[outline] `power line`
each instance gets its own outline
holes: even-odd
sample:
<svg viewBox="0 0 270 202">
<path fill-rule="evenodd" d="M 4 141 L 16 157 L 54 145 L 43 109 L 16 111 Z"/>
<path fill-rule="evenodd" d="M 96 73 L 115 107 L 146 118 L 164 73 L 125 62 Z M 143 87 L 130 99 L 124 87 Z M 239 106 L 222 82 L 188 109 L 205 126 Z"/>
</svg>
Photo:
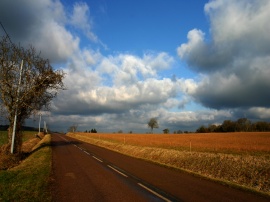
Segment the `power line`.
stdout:
<svg viewBox="0 0 270 202">
<path fill-rule="evenodd" d="M 5 33 L 11 44 L 13 44 L 10 37 L 9 36 L 2 23 L 1 24 L 1 20 L 0 22 L 1 26 Z"/>
</svg>

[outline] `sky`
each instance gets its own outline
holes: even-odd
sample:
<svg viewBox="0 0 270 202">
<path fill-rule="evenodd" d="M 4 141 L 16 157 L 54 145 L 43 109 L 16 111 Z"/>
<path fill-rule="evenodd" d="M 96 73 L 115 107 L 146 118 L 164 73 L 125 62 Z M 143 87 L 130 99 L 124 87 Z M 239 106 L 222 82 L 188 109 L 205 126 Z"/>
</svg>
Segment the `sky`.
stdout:
<svg viewBox="0 0 270 202">
<path fill-rule="evenodd" d="M 171 131 L 194 131 L 202 125 L 222 124 L 224 120 L 236 120 L 244 117 L 254 121 L 270 121 L 270 28 L 269 24 L 270 14 L 270 0 L 249 0 L 192 0 L 188 1 L 180 0 L 135 0 L 90 0 L 86 1 L 60 0 L 23 0 L 15 3 L 10 0 L 0 0 L 0 19 L 12 41 L 26 47 L 33 45 L 44 58 L 48 58 L 55 69 L 62 69 L 65 73 L 64 83 L 67 90 L 61 91 L 51 104 L 51 111 L 42 113 L 42 118 L 51 129 L 66 132 L 71 125 L 78 125 L 78 130 L 85 131 L 94 128 L 99 132 L 122 132 L 145 133 L 151 130 L 146 126 L 151 117 L 157 118 L 160 127 L 153 132 L 161 133 L 166 127 Z M 37 125 L 34 117 L 26 121 L 26 125 Z M 4 36 L 4 32 L 0 28 L 0 35 Z"/>
</svg>

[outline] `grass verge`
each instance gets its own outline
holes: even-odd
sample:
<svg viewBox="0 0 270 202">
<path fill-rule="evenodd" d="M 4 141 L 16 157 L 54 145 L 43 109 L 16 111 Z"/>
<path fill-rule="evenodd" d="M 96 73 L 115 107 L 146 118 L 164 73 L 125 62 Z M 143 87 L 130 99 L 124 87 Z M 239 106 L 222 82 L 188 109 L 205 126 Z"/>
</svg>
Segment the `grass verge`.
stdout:
<svg viewBox="0 0 270 202">
<path fill-rule="evenodd" d="M 0 171 L 0 201 L 51 201 L 51 197 L 49 189 L 49 180 L 51 169 L 51 149 L 50 145 L 51 137 L 50 135 L 46 135 L 34 148 L 30 156 L 20 163 L 21 164 L 9 170 L 4 171 Z"/>
<path fill-rule="evenodd" d="M 0 129 L 0 146 L 8 142 L 8 140 L 7 131 L 1 131 Z"/>
<path fill-rule="evenodd" d="M 28 141 L 28 140 L 33 138 L 34 136 L 35 138 L 35 134 L 39 133 L 36 131 L 23 131 L 23 142 Z M 6 131 L 0 131 L 0 146 L 5 144 L 8 143 L 8 132 Z"/>
<path fill-rule="evenodd" d="M 87 142 L 119 152 L 134 157 L 143 159 L 178 169 L 184 170 L 188 172 L 197 174 L 226 184 L 232 186 L 253 191 L 269 197 L 270 195 L 270 163 L 268 155 L 264 156 L 256 156 L 240 154 L 238 155 L 235 154 L 206 152 L 196 152 L 180 151 L 172 149 L 142 146 L 136 146 L 99 139 L 92 138 L 82 134 L 71 134 L 68 136 Z"/>
</svg>

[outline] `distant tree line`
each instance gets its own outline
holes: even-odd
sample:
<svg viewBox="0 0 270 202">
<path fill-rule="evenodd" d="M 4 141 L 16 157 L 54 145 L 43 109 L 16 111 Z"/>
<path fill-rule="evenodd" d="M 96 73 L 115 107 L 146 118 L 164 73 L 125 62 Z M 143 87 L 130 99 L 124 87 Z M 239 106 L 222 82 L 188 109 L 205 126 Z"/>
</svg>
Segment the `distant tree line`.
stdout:
<svg viewBox="0 0 270 202">
<path fill-rule="evenodd" d="M 190 133 L 189 131 L 185 130 L 186 131 L 178 130 L 176 131 L 174 131 L 173 134 L 177 134 Z"/>
<path fill-rule="evenodd" d="M 199 127 L 196 131 L 198 133 L 202 133 L 221 132 L 261 132 L 270 131 L 270 122 L 260 121 L 252 123 L 251 121 L 246 118 L 241 118 L 236 121 L 226 120 L 220 125 L 217 125 L 213 124 L 208 126 L 208 127 L 203 125 Z"/>
<path fill-rule="evenodd" d="M 85 133 L 88 133 L 86 132 L 91 133 L 97 133 L 97 131 L 94 127 L 94 129 L 92 129 L 88 131 L 86 129 Z"/>
<path fill-rule="evenodd" d="M 22 126 L 21 130 L 22 128 L 22 131 L 38 131 L 39 129 L 34 127 L 26 126 Z M 7 131 L 9 127 L 9 125 L 0 125 L 0 131 Z M 43 129 L 42 127 L 41 130 Z"/>
</svg>

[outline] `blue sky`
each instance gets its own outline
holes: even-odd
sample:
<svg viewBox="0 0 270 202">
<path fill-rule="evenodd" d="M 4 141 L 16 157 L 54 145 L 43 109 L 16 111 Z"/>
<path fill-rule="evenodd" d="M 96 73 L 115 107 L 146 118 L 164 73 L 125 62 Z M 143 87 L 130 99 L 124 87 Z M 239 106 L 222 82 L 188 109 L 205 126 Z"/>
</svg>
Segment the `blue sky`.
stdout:
<svg viewBox="0 0 270 202">
<path fill-rule="evenodd" d="M 176 44 L 186 40 L 186 33 L 191 29 L 195 27 L 207 29 L 207 22 L 203 10 L 204 1 L 197 2 L 195 1 L 170 1 L 170 3 L 165 3 L 159 0 L 160 1 L 107 1 L 102 3 L 98 1 L 91 7 L 93 10 L 92 15 L 95 20 L 94 27 L 99 38 L 107 44 L 110 51 L 119 51 L 124 52 L 126 51 L 141 55 L 143 51 L 152 50 L 170 52 L 171 54 L 175 54 Z"/>
<path fill-rule="evenodd" d="M 270 74 L 270 28 L 268 24 L 270 17 L 270 2 L 266 0 L 257 1 L 233 0 L 190 1 L 178 0 L 165 1 L 159 0 L 138 1 L 124 0 L 75 1 L 45 0 L 41 1 L 23 0 L 18 5 L 9 0 L 2 0 L 0 4 L 0 20 L 14 42 L 26 46 L 31 44 L 41 51 L 42 56 L 49 59 L 53 67 L 63 69 L 67 75 L 64 80 L 67 90 L 60 92 L 57 98 L 53 100 L 50 112 L 43 112 L 43 118 L 52 129 L 64 131 L 73 124 L 79 125 L 79 130 L 89 130 L 93 128 L 105 132 L 130 131 L 143 133 L 148 131 L 147 122 L 153 117 L 157 117 L 160 127 L 156 132 L 169 128 L 171 132 L 177 130 L 186 130 L 193 131 L 202 125 L 219 124 L 228 119 L 233 120 L 244 117 L 254 120 L 270 120 L 270 82 L 268 78 Z M 30 119 L 27 124 L 37 124 Z M 3 29 L 0 34 L 4 35 Z"/>
</svg>

